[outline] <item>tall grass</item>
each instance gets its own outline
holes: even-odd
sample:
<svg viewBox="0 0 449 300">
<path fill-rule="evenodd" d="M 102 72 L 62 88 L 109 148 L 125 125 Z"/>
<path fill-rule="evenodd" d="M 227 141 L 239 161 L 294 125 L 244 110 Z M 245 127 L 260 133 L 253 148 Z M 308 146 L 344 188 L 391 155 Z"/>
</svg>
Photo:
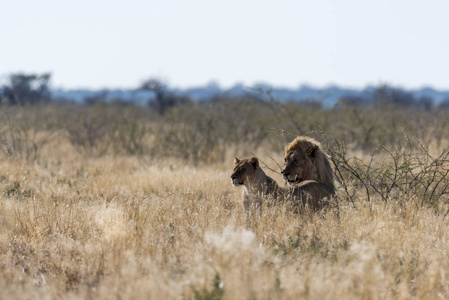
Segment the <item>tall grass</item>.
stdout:
<svg viewBox="0 0 449 300">
<path fill-rule="evenodd" d="M 0 298 L 11 299 L 35 298 L 42 299 L 300 299 L 396 299 L 401 298 L 432 299 L 449 297 L 449 223 L 444 193 L 435 198 L 446 179 L 445 141 L 421 133 L 438 131 L 426 113 L 416 115 L 426 126 L 413 129 L 415 125 L 407 122 L 382 134 L 373 119 L 362 120 L 367 127 L 372 126 L 369 141 L 359 141 L 361 134 L 354 124 L 354 136 L 340 128 L 350 128 L 354 119 L 346 115 L 351 108 L 340 108 L 340 112 L 290 105 L 287 116 L 285 107 L 267 103 L 261 105 L 248 101 L 174 108 L 161 117 L 146 109 L 103 107 L 0 108 L 9 118 L 0 118 L 2 132 L 35 116 L 38 121 L 28 129 L 47 142 L 38 144 L 35 156 L 3 154 L 0 161 Z M 280 130 L 302 134 L 309 132 L 323 142 L 340 173 L 338 190 L 339 206 L 317 213 L 294 215 L 280 206 L 274 211 L 266 209 L 247 224 L 244 219 L 240 189 L 231 186 L 232 156 L 258 155 L 267 165 L 266 172 L 281 184 L 282 177 L 268 169 L 278 170 L 284 144 L 292 136 L 279 134 Z M 88 133 L 99 126 L 105 126 L 89 145 L 87 134 L 72 135 L 71 130 Z M 407 167 L 397 168 L 399 180 L 393 181 L 391 166 L 400 165 L 405 161 L 410 162 Z M 415 176 L 425 183 L 434 178 L 427 190 L 410 182 Z M 369 147 L 381 141 L 387 141 L 373 156 Z M 225 107 L 232 107 L 234 114 L 227 114 Z M 441 179 L 431 198 L 427 196 Z M 397 112 L 372 112 L 393 115 Z M 133 138 L 137 146 L 128 146 Z M 12 145 L 6 134 L 4 142 Z M 404 139 L 404 128 L 410 137 Z M 408 147 L 397 150 L 400 144 Z M 415 138 L 423 142 L 414 144 Z"/>
</svg>

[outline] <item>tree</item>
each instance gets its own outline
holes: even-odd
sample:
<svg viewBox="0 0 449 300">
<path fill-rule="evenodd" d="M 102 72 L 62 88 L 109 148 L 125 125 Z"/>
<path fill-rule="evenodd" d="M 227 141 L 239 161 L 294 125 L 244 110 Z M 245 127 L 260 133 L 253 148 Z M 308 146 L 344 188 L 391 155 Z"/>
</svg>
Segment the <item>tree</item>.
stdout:
<svg viewBox="0 0 449 300">
<path fill-rule="evenodd" d="M 434 105 L 433 100 L 431 97 L 427 96 L 422 96 L 424 97 L 419 98 L 417 102 L 418 107 L 426 111 L 431 111 Z"/>
<path fill-rule="evenodd" d="M 169 108 L 179 105 L 188 103 L 192 102 L 190 98 L 185 96 L 179 96 L 174 94 L 168 90 L 164 84 L 160 81 L 156 79 L 150 79 L 143 82 L 139 88 L 140 90 L 144 90 L 151 91 L 155 93 L 155 100 L 149 102 L 149 105 L 155 109 L 162 116 L 167 110 Z"/>
<path fill-rule="evenodd" d="M 9 83 L 3 86 L 3 94 L 0 100 L 5 101 L 9 104 L 14 105 L 34 104 L 43 103 L 48 103 L 51 99 L 49 87 L 49 83 L 51 76 L 50 72 L 39 75 L 35 74 L 16 73 L 9 75 Z"/>
<path fill-rule="evenodd" d="M 416 104 L 416 100 L 411 93 L 398 88 L 395 88 L 387 85 L 383 85 L 376 88 L 374 95 L 374 101 L 376 105 L 381 107 L 387 105 L 392 105 L 398 107 L 403 107 L 412 106 Z"/>
</svg>

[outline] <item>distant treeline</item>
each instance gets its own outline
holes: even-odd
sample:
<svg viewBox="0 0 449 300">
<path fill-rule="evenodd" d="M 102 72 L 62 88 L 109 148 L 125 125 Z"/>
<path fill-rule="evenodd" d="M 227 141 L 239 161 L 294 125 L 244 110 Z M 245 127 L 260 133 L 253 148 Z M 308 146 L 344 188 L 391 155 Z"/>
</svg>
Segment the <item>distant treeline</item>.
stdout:
<svg viewBox="0 0 449 300">
<path fill-rule="evenodd" d="M 388 105 L 399 107 L 416 107 L 427 111 L 437 108 L 449 109 L 449 91 L 437 91 L 431 88 L 426 88 L 411 91 L 388 85 L 382 85 L 375 87 L 370 87 L 360 90 L 331 87 L 320 89 L 304 86 L 296 90 L 284 88 L 271 88 L 267 85 L 259 84 L 252 88 L 248 88 L 241 85 L 237 85 L 229 89 L 222 89 L 216 84 L 211 84 L 207 86 L 182 90 L 170 88 L 161 81 L 156 79 L 149 79 L 132 90 L 109 90 L 93 91 L 83 90 L 73 91 L 51 90 L 49 85 L 51 78 L 51 73 L 35 74 L 14 73 L 9 75 L 5 83 L 0 86 L 0 103 L 12 105 L 40 104 L 54 102 L 69 102 L 78 104 L 89 105 L 100 103 L 124 105 L 147 105 L 155 109 L 158 113 L 163 114 L 168 108 L 192 102 L 210 102 L 221 98 L 236 99 L 252 98 L 258 101 L 281 102 L 285 103 L 292 102 L 300 102 L 311 103 L 322 108 L 331 108 L 342 103 L 362 107 L 376 107 Z"/>
</svg>

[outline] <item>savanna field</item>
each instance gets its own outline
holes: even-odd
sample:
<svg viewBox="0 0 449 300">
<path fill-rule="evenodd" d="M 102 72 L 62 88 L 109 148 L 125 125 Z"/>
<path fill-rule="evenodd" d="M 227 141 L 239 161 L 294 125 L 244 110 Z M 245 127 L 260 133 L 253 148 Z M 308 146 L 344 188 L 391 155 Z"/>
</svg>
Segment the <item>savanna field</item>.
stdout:
<svg viewBox="0 0 449 300">
<path fill-rule="evenodd" d="M 332 108 L 323 108 L 317 103 L 291 103 L 263 102 L 253 99 L 217 99 L 209 103 L 189 103 L 158 112 L 151 108 L 100 104 L 92 105 L 0 106 L 0 299 L 352 299 L 449 299 L 449 110 L 424 110 L 412 107 L 399 109 L 393 106 L 359 107 L 343 102 Z M 294 214 L 281 206 L 263 209 L 262 214 L 245 221 L 242 203 L 242 188 L 232 187 L 230 176 L 233 169 L 233 158 L 259 157 L 263 170 L 280 184 L 285 185 L 279 171 L 283 164 L 284 146 L 298 135 L 309 135 L 320 141 L 331 160 L 337 186 L 337 198 L 323 211 Z"/>
</svg>

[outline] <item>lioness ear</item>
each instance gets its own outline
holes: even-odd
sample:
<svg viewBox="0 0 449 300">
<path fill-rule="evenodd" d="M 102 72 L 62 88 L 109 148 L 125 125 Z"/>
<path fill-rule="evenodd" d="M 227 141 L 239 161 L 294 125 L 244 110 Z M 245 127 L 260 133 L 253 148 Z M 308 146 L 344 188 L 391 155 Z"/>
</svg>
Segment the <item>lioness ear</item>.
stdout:
<svg viewBox="0 0 449 300">
<path fill-rule="evenodd" d="M 313 160 L 315 157 L 319 149 L 320 148 L 316 145 L 314 145 L 310 146 L 306 151 L 306 154 Z"/>
<path fill-rule="evenodd" d="M 240 161 L 236 156 L 234 159 L 234 164 L 238 164 Z"/>
<path fill-rule="evenodd" d="M 259 166 L 259 162 L 257 158 L 256 157 L 251 157 L 253 158 L 250 158 L 249 162 L 256 170 Z"/>
</svg>

